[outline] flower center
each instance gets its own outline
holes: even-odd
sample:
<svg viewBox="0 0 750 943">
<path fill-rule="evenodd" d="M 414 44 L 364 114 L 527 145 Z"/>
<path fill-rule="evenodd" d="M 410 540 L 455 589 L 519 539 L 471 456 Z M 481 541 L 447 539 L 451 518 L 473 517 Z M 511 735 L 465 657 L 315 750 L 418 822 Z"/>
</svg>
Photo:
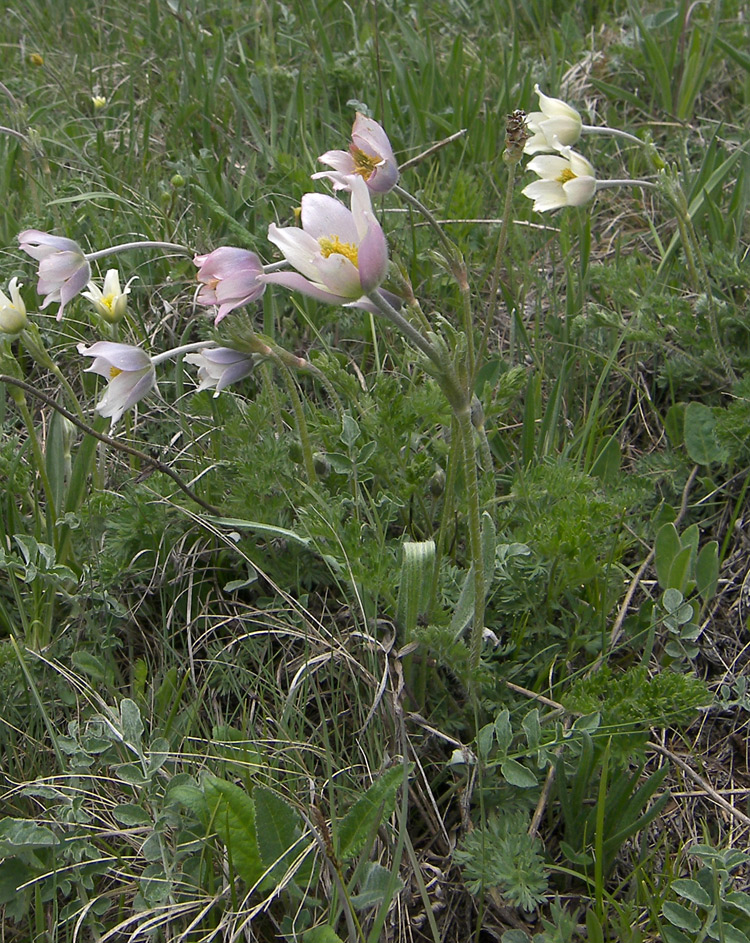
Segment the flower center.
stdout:
<svg viewBox="0 0 750 943">
<path fill-rule="evenodd" d="M 113 312 L 114 305 L 116 298 L 115 294 L 110 294 L 102 297 L 99 302 L 103 306 L 111 313 Z"/>
<path fill-rule="evenodd" d="M 339 254 L 350 260 L 355 267 L 358 267 L 358 247 L 350 243 L 342 243 L 337 235 L 329 237 L 320 237 L 318 240 L 323 257 L 327 258 L 334 254 Z"/>
<path fill-rule="evenodd" d="M 112 380 L 118 376 L 123 372 L 121 369 L 114 366 L 110 366 L 109 373 L 109 379 Z"/>
<path fill-rule="evenodd" d="M 367 180 L 369 179 L 377 167 L 383 163 L 382 159 L 377 156 L 370 155 L 351 144 L 350 152 L 355 164 L 355 172 Z"/>
<path fill-rule="evenodd" d="M 574 174 L 570 168 L 565 168 L 557 178 L 558 182 L 564 184 L 568 182 L 573 179 L 576 179 L 577 174 Z"/>
</svg>

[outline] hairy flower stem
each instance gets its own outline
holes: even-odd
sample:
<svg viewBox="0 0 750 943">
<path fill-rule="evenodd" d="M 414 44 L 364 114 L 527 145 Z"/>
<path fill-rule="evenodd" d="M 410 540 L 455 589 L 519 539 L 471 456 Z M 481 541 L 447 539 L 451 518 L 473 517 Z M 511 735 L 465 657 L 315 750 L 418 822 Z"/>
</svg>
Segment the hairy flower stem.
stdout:
<svg viewBox="0 0 750 943">
<path fill-rule="evenodd" d="M 489 293 L 489 306 L 486 316 L 482 335 L 478 349 L 478 362 L 480 362 L 486 351 L 490 334 L 497 312 L 498 303 L 497 296 L 502 265 L 508 238 L 512 208 L 512 203 L 515 174 L 517 164 L 508 162 L 508 175 L 502 221 L 491 279 Z M 475 374 L 472 378 L 472 386 L 475 379 Z M 511 357 L 513 352 L 511 347 Z"/>
<path fill-rule="evenodd" d="M 480 501 L 477 471 L 477 455 L 471 411 L 472 397 L 468 383 L 461 384 L 453 368 L 438 348 L 425 338 L 411 325 L 377 292 L 373 292 L 369 297 L 381 314 L 397 326 L 431 361 L 437 368 L 436 377 L 457 421 L 460 441 L 459 447 L 463 460 L 469 530 L 469 553 L 474 579 L 475 594 L 473 627 L 470 645 L 470 665 L 474 672 L 479 666 L 484 625 L 485 597 L 485 578 L 481 536 Z"/>
<path fill-rule="evenodd" d="M 89 253 L 85 253 L 86 260 L 90 262 L 116 254 L 134 249 L 145 248 L 162 249 L 168 251 L 174 251 L 184 255 L 192 256 L 193 252 L 188 248 L 181 245 L 157 241 L 135 241 L 108 247 Z"/>
<path fill-rule="evenodd" d="M 484 628 L 485 600 L 485 578 L 481 534 L 480 504 L 476 457 L 476 451 L 470 404 L 455 413 L 461 437 L 465 484 L 467 496 L 470 554 L 474 579 L 474 613 L 470 644 L 470 654 L 471 684 L 475 681 L 475 674 L 480 665 L 481 650 Z"/>
</svg>

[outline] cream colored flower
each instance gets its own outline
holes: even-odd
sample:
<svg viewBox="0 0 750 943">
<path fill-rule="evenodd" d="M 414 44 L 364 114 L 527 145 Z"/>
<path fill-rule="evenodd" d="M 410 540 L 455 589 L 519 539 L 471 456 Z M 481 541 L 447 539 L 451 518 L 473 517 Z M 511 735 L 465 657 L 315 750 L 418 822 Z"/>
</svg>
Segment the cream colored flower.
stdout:
<svg viewBox="0 0 750 943">
<path fill-rule="evenodd" d="M 557 150 L 560 145 L 567 146 L 577 143 L 582 133 L 583 124 L 580 114 L 563 100 L 546 96 L 536 84 L 535 91 L 539 97 L 541 111 L 530 113 L 527 117 L 527 128 L 532 135 L 525 144 L 524 152 L 531 155 L 542 152 L 551 152 Z"/>
<path fill-rule="evenodd" d="M 597 184 L 594 168 L 583 156 L 574 151 L 569 146 L 560 147 L 555 155 L 538 155 L 526 166 L 542 179 L 531 183 L 522 190 L 523 194 L 534 201 L 534 209 L 540 212 L 546 212 L 566 206 L 580 206 L 590 201 L 596 192 Z"/>
</svg>

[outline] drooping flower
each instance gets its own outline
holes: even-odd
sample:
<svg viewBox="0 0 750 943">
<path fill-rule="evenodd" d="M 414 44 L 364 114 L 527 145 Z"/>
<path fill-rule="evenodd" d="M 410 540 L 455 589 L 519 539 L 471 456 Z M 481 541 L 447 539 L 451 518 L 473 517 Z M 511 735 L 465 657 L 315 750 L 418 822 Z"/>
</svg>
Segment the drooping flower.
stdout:
<svg viewBox="0 0 750 943">
<path fill-rule="evenodd" d="M 45 296 L 41 309 L 55 301 L 61 302 L 57 315 L 57 320 L 61 320 L 65 305 L 83 289 L 90 280 L 91 271 L 88 259 L 78 244 L 72 240 L 31 229 L 20 233 L 18 237 L 20 248 L 39 262 L 37 292 Z"/>
<path fill-rule="evenodd" d="M 577 143 L 582 133 L 583 123 L 580 114 L 564 101 L 544 95 L 537 84 L 534 89 L 539 98 L 541 112 L 531 112 L 527 117 L 527 126 L 532 135 L 525 144 L 525 153 L 533 155 L 542 152 L 554 152 L 560 145 L 567 146 Z"/>
<path fill-rule="evenodd" d="M 566 206 L 580 206 L 592 199 L 597 188 L 594 168 L 584 157 L 567 146 L 558 148 L 558 153 L 554 155 L 538 155 L 528 163 L 527 168 L 542 178 L 529 184 L 522 190 L 523 194 L 534 201 L 534 209 L 541 212 L 546 212 Z"/>
<path fill-rule="evenodd" d="M 230 348 L 222 347 L 212 347 L 185 356 L 186 361 L 198 366 L 198 378 L 200 382 L 196 392 L 206 389 L 215 389 L 214 397 L 218 396 L 221 391 L 229 385 L 249 375 L 253 371 L 255 359 L 252 354 L 243 353 Z"/>
<path fill-rule="evenodd" d="M 351 211 L 341 201 L 328 195 L 309 193 L 302 197 L 301 220 L 302 228 L 269 226 L 268 237 L 280 250 L 297 272 L 275 272 L 261 276 L 262 281 L 281 285 L 289 289 L 298 291 L 324 302 L 336 304 L 354 304 L 367 308 L 365 296 L 375 290 L 385 277 L 388 263 L 388 253 L 385 235 L 373 212 L 367 186 L 361 177 L 351 176 Z"/>
<path fill-rule="evenodd" d="M 13 335 L 18 334 L 23 331 L 27 324 L 26 306 L 20 294 L 20 286 L 17 277 L 13 277 L 8 284 L 8 289 L 12 298 L 7 297 L 5 293 L 0 290 L 0 332 Z"/>
<path fill-rule="evenodd" d="M 244 249 L 232 247 L 220 247 L 207 254 L 194 257 L 194 264 L 198 267 L 197 280 L 202 283 L 196 302 L 206 306 L 217 305 L 219 309 L 215 321 L 217 325 L 230 311 L 259 299 L 265 290 L 265 285 L 258 280 L 258 276 L 263 274 L 263 265 L 255 253 Z"/>
<path fill-rule="evenodd" d="M 92 281 L 88 283 L 88 291 L 82 292 L 82 296 L 91 301 L 98 312 L 105 321 L 112 324 L 117 323 L 124 317 L 127 309 L 127 296 L 130 292 L 129 282 L 121 290 L 118 271 L 114 269 L 109 269 L 106 274 L 102 290 Z"/>
<path fill-rule="evenodd" d="M 388 137 L 380 124 L 358 112 L 352 128 L 352 140 L 348 151 L 338 150 L 327 151 L 317 159 L 333 168 L 338 174 L 323 172 L 312 175 L 313 179 L 328 178 L 332 180 L 334 189 L 349 189 L 344 177 L 354 175 L 361 176 L 371 191 L 379 193 L 389 192 L 397 183 L 399 178 L 398 166 Z"/>
<path fill-rule="evenodd" d="M 100 341 L 87 348 L 82 342 L 77 348 L 80 354 L 95 358 L 92 364 L 85 372 L 93 372 L 105 377 L 109 384 L 95 409 L 104 417 L 111 417 L 111 425 L 114 426 L 127 409 L 143 398 L 156 384 L 155 370 L 151 357 L 142 349 L 132 345 L 104 341 Z"/>
</svg>

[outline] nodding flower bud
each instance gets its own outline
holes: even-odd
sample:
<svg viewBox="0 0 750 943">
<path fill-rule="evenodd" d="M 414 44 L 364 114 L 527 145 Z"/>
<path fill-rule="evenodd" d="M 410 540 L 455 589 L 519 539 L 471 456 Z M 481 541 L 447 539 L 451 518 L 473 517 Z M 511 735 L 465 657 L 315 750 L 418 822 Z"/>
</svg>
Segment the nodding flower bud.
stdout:
<svg viewBox="0 0 750 943">
<path fill-rule="evenodd" d="M 20 286 L 17 277 L 13 277 L 7 286 L 11 296 L 10 299 L 4 292 L 0 291 L 0 332 L 12 335 L 18 334 L 25 329 L 28 323 L 25 304 L 20 294 Z"/>
<path fill-rule="evenodd" d="M 524 153 L 524 149 L 530 135 L 527 127 L 526 114 L 523 110 L 517 109 L 507 116 L 505 144 L 505 150 L 503 156 L 504 161 L 509 164 L 515 164 L 519 163 Z"/>
</svg>

